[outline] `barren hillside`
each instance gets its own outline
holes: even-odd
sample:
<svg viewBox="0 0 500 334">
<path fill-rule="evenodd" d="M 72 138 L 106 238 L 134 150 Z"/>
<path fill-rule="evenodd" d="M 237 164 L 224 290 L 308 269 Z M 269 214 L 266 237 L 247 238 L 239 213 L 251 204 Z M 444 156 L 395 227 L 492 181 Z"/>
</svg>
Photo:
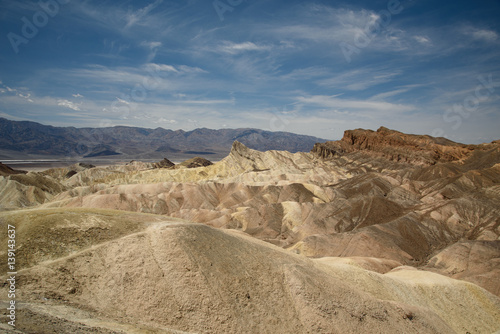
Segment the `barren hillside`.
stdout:
<svg viewBox="0 0 500 334">
<path fill-rule="evenodd" d="M 0 219 L 16 225 L 18 230 L 20 269 L 17 279 L 21 288 L 17 298 L 21 306 L 18 327 L 29 332 L 35 328 L 37 333 L 101 332 L 138 333 L 154 332 L 231 333 L 361 333 L 445 333 L 464 332 L 479 333 L 490 332 L 499 326 L 500 302 L 498 298 L 477 286 L 435 274 L 403 267 L 390 270 L 395 264 L 387 262 L 385 270 L 378 272 L 364 269 L 370 260 L 340 261 L 336 258 L 310 259 L 257 240 L 237 231 L 216 229 L 203 225 L 150 215 L 86 209 L 36 209 L 1 214 Z"/>
<path fill-rule="evenodd" d="M 135 162 L 124 166 L 99 167 L 80 165 L 43 172 L 0 176 L 0 223 L 18 225 L 21 296 L 26 328 L 43 318 L 47 330 L 69 331 L 70 326 L 116 332 L 163 332 L 384 333 L 486 333 L 500 329 L 500 144 L 463 145 L 440 138 L 410 135 L 383 128 L 377 131 L 361 130 L 346 131 L 343 140 L 316 145 L 310 153 L 278 151 L 259 152 L 235 141 L 229 155 L 213 165 L 199 158 L 173 167 L 167 160 L 157 164 Z"/>
</svg>

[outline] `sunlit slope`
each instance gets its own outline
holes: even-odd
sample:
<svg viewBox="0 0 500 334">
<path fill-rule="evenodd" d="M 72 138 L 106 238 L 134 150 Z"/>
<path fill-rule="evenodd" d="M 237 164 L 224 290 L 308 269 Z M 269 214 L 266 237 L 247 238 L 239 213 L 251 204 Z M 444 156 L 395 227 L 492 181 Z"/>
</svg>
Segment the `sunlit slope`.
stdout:
<svg viewBox="0 0 500 334">
<path fill-rule="evenodd" d="M 51 306 L 44 311 L 55 315 L 56 305 L 67 305 L 99 314 L 100 318 L 135 328 L 168 328 L 181 331 L 203 333 L 219 332 L 330 333 L 453 333 L 457 332 L 484 333 L 500 328 L 500 299 L 477 286 L 430 273 L 404 269 L 383 274 L 361 268 L 355 264 L 312 260 L 250 237 L 237 231 L 215 229 L 211 227 L 144 214 L 126 214 L 118 212 L 68 209 L 64 212 L 57 210 L 32 210 L 21 213 L 46 217 L 52 214 L 58 216 L 57 223 L 49 225 L 23 220 L 14 214 L 2 214 L 2 224 L 13 222 L 19 227 L 17 238 L 20 242 L 29 238 L 31 225 L 42 225 L 37 234 L 39 239 L 48 239 L 79 224 L 84 231 L 96 227 L 107 229 L 111 236 L 74 249 L 82 235 L 62 233 L 68 237 L 57 246 L 61 251 L 50 259 L 37 255 L 18 274 L 19 292 L 18 301 L 34 309 L 40 304 Z M 51 245 L 40 244 L 37 249 L 39 254 L 53 250 Z M 134 228 L 126 224 L 132 219 L 138 222 Z"/>
</svg>

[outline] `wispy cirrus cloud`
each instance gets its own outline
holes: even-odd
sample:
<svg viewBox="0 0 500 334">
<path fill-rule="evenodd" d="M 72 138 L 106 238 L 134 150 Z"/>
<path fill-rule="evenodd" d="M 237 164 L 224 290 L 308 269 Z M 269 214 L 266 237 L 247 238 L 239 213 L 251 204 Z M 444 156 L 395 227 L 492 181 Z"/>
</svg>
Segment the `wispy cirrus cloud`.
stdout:
<svg viewBox="0 0 500 334">
<path fill-rule="evenodd" d="M 139 44 L 142 46 L 144 46 L 150 49 L 154 49 L 158 48 L 162 46 L 162 42 L 156 41 L 144 41 Z"/>
<path fill-rule="evenodd" d="M 415 110 L 415 107 L 410 105 L 396 104 L 380 101 L 374 101 L 355 99 L 340 98 L 337 96 L 328 96 L 316 95 L 318 96 L 298 97 L 297 102 L 304 104 L 315 105 L 324 108 L 330 108 L 334 110 L 344 109 L 347 110 L 356 111 L 384 113 L 386 115 L 395 113 L 402 113 Z"/>
<path fill-rule="evenodd" d="M 495 42 L 499 39 L 499 35 L 496 31 L 488 29 L 483 29 L 471 26 L 466 26 L 462 28 L 462 33 L 466 36 L 470 37 L 475 40 L 479 41 L 488 42 Z"/>
<path fill-rule="evenodd" d="M 418 35 L 413 37 L 416 41 L 422 44 L 428 44 L 432 43 L 430 39 L 428 37 L 424 36 L 418 36 Z"/>
<path fill-rule="evenodd" d="M 115 95 L 119 92 L 125 93 L 138 85 L 146 86 L 148 91 L 172 91 L 189 88 L 193 77 L 206 74 L 208 72 L 200 68 L 186 65 L 175 65 L 156 63 L 147 63 L 137 67 L 124 66 L 116 67 L 110 67 L 94 64 L 79 68 L 74 68 L 69 70 L 51 69 L 46 69 L 40 72 L 37 80 L 47 82 L 54 84 L 62 82 L 70 82 L 74 89 L 78 89 L 82 84 L 91 82 L 95 88 L 100 87 L 96 92 L 103 94 L 107 92 L 111 92 Z"/>
<path fill-rule="evenodd" d="M 336 75 L 332 75 L 332 77 L 318 80 L 318 85 L 328 87 L 345 89 L 351 91 L 360 91 L 381 84 L 389 82 L 402 74 L 402 71 L 398 69 L 386 68 L 365 67 L 363 68 L 359 68 L 341 73 Z"/>
<path fill-rule="evenodd" d="M 249 41 L 241 43 L 235 43 L 227 41 L 224 41 L 221 45 L 216 48 L 216 51 L 233 55 L 246 52 L 257 51 L 269 51 L 272 47 L 268 45 L 259 45 Z"/>
<path fill-rule="evenodd" d="M 141 23 L 142 20 L 153 10 L 160 5 L 163 1 L 164 0 L 157 0 L 152 3 L 151 3 L 146 6 L 135 11 L 129 11 L 126 16 L 126 23 L 125 28 L 128 28 L 136 24 Z"/>
<path fill-rule="evenodd" d="M 149 54 L 147 57 L 147 62 L 151 62 L 156 56 L 158 52 L 162 46 L 163 45 L 162 42 L 156 41 L 144 41 L 139 44 L 149 49 Z"/>
</svg>

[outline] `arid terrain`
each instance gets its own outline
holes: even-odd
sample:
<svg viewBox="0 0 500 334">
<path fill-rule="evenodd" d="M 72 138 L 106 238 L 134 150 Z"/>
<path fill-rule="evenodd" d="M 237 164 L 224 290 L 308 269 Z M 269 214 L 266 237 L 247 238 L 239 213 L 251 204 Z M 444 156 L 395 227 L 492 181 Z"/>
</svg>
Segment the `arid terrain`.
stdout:
<svg viewBox="0 0 500 334">
<path fill-rule="evenodd" d="M 376 131 L 358 129 L 346 131 L 342 140 L 315 144 L 311 152 L 255 151 L 235 140 L 229 155 L 215 163 L 199 157 L 175 165 L 167 159 L 154 163 L 136 161 L 121 165 L 98 167 L 84 163 L 37 172 L 21 172 L 0 164 L 0 223 L 4 232 L 9 224 L 16 227 L 17 307 L 15 330 L 3 321 L 0 330 L 15 333 L 469 333 L 494 333 L 500 331 L 500 141 L 478 145 L 464 145 L 441 138 L 406 134 L 381 127 Z M 7 313 L 8 276 L 3 276 L 0 301 L 3 320 Z M 0 263 L 7 263 L 7 247 L 1 247 Z M 0 244 L 7 245 L 7 232 L 0 234 Z"/>
</svg>

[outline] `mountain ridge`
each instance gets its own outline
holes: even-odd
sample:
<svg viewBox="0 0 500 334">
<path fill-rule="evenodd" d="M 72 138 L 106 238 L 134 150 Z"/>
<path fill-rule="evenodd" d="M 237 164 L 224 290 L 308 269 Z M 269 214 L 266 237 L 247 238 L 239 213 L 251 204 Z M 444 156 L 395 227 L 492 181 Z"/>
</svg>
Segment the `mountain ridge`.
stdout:
<svg viewBox="0 0 500 334">
<path fill-rule="evenodd" d="M 382 157 L 392 161 L 405 162 L 420 165 L 433 165 L 439 162 L 445 162 L 462 161 L 471 156 L 474 152 L 497 148 L 498 146 L 498 141 L 476 145 L 458 143 L 442 137 L 432 137 L 428 135 L 421 135 L 407 134 L 394 130 L 383 127 L 381 127 L 376 131 L 362 129 L 346 130 L 341 140 L 333 141 L 328 141 L 324 143 L 316 143 L 311 152 L 322 158 L 330 158 L 347 154 L 358 152 L 366 153 L 374 157 Z"/>
<path fill-rule="evenodd" d="M 284 150 L 292 152 L 309 151 L 316 142 L 327 141 L 320 138 L 286 132 L 274 132 L 250 128 L 228 129 L 213 129 L 201 128 L 188 131 L 164 129 L 159 127 L 154 129 L 136 127 L 120 126 L 104 128 L 96 128 L 56 127 L 29 121 L 13 121 L 0 117 L 0 155 L 3 159 L 16 158 L 22 155 L 80 157 L 109 157 L 121 159 L 161 159 L 165 157 L 172 158 L 190 158 L 196 155 L 205 155 L 211 159 L 219 159 L 224 157 L 229 153 L 233 142 L 237 140 L 251 148 L 263 151 L 270 150 Z"/>
</svg>

